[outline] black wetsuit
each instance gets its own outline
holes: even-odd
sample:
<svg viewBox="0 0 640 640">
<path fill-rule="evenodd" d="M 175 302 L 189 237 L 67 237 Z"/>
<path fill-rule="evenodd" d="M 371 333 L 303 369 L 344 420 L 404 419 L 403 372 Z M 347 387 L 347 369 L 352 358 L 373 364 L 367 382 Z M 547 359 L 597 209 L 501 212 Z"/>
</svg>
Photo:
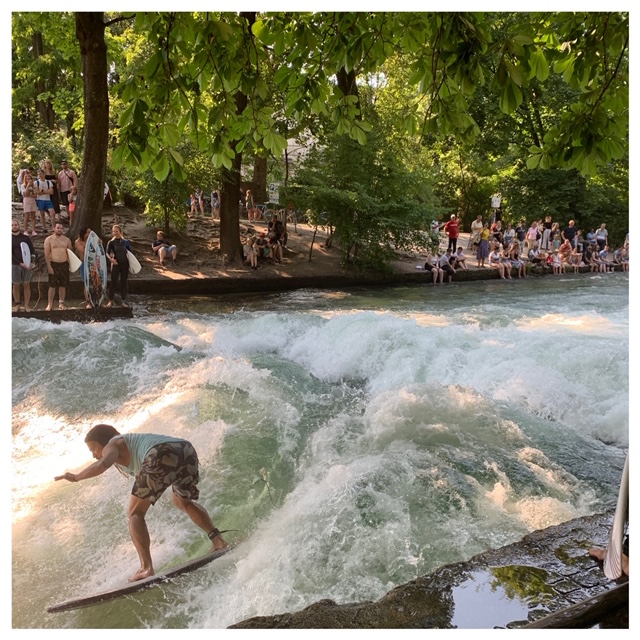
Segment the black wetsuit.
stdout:
<svg viewBox="0 0 640 640">
<path fill-rule="evenodd" d="M 108 296 L 110 301 L 113 301 L 116 285 L 120 279 L 120 294 L 122 302 L 126 302 L 128 290 L 127 286 L 129 270 L 129 262 L 127 256 L 127 252 L 130 248 L 129 242 L 123 238 L 113 238 L 107 243 L 106 250 L 106 254 L 115 257 L 117 262 L 111 265 L 111 279 Z"/>
</svg>

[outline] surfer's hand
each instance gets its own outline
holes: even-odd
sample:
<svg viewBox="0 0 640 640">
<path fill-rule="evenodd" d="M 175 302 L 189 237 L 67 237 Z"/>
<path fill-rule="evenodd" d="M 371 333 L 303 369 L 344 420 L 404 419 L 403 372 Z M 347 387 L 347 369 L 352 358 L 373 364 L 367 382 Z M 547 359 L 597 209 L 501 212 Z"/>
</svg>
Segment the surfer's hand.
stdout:
<svg viewBox="0 0 640 640">
<path fill-rule="evenodd" d="M 76 476 L 72 473 L 66 472 L 66 473 L 60 476 L 58 476 L 54 477 L 54 481 L 62 480 L 66 480 L 70 482 L 77 482 Z"/>
</svg>

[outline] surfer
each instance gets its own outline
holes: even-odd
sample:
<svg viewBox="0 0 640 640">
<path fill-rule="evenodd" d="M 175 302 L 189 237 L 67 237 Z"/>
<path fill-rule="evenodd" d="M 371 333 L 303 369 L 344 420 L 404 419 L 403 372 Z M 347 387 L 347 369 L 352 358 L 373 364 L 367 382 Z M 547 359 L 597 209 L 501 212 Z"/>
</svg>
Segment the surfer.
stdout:
<svg viewBox="0 0 640 640">
<path fill-rule="evenodd" d="M 120 279 L 120 285 L 121 303 L 123 307 L 129 307 L 128 303 L 126 302 L 128 289 L 127 285 L 129 270 L 129 262 L 127 256 L 127 251 L 131 251 L 131 247 L 129 241 L 125 239 L 121 229 L 119 225 L 113 225 L 112 230 L 113 237 L 108 241 L 105 252 L 111 265 L 111 280 L 108 295 L 109 300 L 106 306 L 111 307 L 113 303 L 116 285 Z"/>
<path fill-rule="evenodd" d="M 146 512 L 160 497 L 167 488 L 171 485 L 173 504 L 190 517 L 193 522 L 205 532 L 212 543 L 211 552 L 228 546 L 203 506 L 195 501 L 200 497 L 197 485 L 199 478 L 197 454 L 192 444 L 183 439 L 149 433 L 121 434 L 111 425 L 100 424 L 93 427 L 86 435 L 85 441 L 96 462 L 76 474 L 67 472 L 53 479 L 76 482 L 100 475 L 114 464 L 121 471 L 135 478 L 131 493 L 128 513 L 130 534 L 140 560 L 140 569 L 128 579 L 132 582 L 154 575 L 150 546 L 150 538 L 145 519 Z"/>
<path fill-rule="evenodd" d="M 12 289 L 15 306 L 13 310 L 17 312 L 21 310 L 31 311 L 30 305 L 31 291 L 30 280 L 31 282 L 31 270 L 33 263 L 32 259 L 28 267 L 24 262 L 25 258 L 21 245 L 24 243 L 28 246 L 32 257 L 36 254 L 30 238 L 20 230 L 20 225 L 17 219 L 12 219 Z M 20 285 L 23 284 L 24 296 L 24 309 L 20 305 Z"/>
<path fill-rule="evenodd" d="M 79 229 L 77 240 L 76 238 L 74 245 L 76 254 L 82 262 L 80 269 L 80 275 L 83 283 L 85 282 L 84 271 L 85 267 L 84 262 L 86 243 L 91 230 L 89 227 L 83 226 Z M 83 288 L 85 300 L 85 305 L 87 309 L 91 309 L 92 305 L 90 302 L 86 284 Z"/>
<path fill-rule="evenodd" d="M 67 250 L 72 248 L 72 244 L 69 238 L 63 235 L 63 225 L 59 222 L 55 224 L 53 234 L 47 237 L 44 242 L 44 255 L 49 276 L 48 304 L 45 310 L 52 311 L 56 288 L 58 288 L 59 294 L 59 310 L 66 309 L 65 302 L 66 290 L 69 285 L 69 266 Z"/>
</svg>

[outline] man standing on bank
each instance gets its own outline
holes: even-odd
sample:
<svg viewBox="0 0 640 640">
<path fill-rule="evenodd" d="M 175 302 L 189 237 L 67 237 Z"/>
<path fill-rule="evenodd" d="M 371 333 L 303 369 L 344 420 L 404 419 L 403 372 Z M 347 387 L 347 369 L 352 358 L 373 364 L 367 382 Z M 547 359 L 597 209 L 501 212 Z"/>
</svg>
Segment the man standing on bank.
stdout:
<svg viewBox="0 0 640 640">
<path fill-rule="evenodd" d="M 211 551 L 220 550 L 228 546 L 203 506 L 195 502 L 199 496 L 197 485 L 199 478 L 197 453 L 191 443 L 186 440 L 163 435 L 144 433 L 120 434 L 112 425 L 100 424 L 93 427 L 86 435 L 85 442 L 96 461 L 75 475 L 68 472 L 53 479 L 74 482 L 98 476 L 114 464 L 121 471 L 136 478 L 132 488 L 128 512 L 130 534 L 140 560 L 140 569 L 128 579 L 132 582 L 152 576 L 154 572 L 150 550 L 150 538 L 145 519 L 146 512 L 160 497 L 167 488 L 171 485 L 173 504 L 189 516 L 192 521 L 205 532 L 212 543 Z"/>
<path fill-rule="evenodd" d="M 48 304 L 45 310 L 52 311 L 56 288 L 58 288 L 59 296 L 59 310 L 66 309 L 65 303 L 66 291 L 69 286 L 69 266 L 67 249 L 72 249 L 72 244 L 69 238 L 63 235 L 63 227 L 58 221 L 53 228 L 53 234 L 47 237 L 44 242 L 44 255 L 47 266 L 49 284 L 48 293 Z"/>
<path fill-rule="evenodd" d="M 78 180 L 75 172 L 69 168 L 66 159 L 61 162 L 62 169 L 58 174 L 58 188 L 61 200 L 63 205 L 68 208 L 69 204 L 69 195 L 72 188 L 78 186 Z"/>
</svg>

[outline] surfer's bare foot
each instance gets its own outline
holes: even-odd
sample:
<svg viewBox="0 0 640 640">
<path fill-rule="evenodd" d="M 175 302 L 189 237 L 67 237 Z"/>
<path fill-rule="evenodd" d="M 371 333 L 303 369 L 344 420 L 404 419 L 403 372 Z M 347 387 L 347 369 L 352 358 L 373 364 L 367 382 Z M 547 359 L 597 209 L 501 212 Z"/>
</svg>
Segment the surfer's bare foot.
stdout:
<svg viewBox="0 0 640 640">
<path fill-rule="evenodd" d="M 59 304 L 59 310 L 66 310 L 67 307 L 63 301 L 60 301 Z"/>
<path fill-rule="evenodd" d="M 154 571 L 153 568 L 143 569 L 141 568 L 134 574 L 130 577 L 128 579 L 129 582 L 133 582 L 147 578 L 154 575 Z"/>
<path fill-rule="evenodd" d="M 47 308 L 46 306 L 45 311 L 49 311 L 48 312 L 52 311 L 52 307 L 51 305 L 47 305 Z"/>
<path fill-rule="evenodd" d="M 107 308 L 111 308 L 113 306 L 113 302 L 112 301 L 108 301 L 110 302 L 107 302 L 107 304 L 103 305 Z"/>
<path fill-rule="evenodd" d="M 223 549 L 229 546 L 227 542 L 226 542 L 219 533 L 214 537 L 210 539 L 212 543 L 212 548 L 211 546 L 210 552 L 211 552 Z M 211 533 L 214 534 L 213 530 Z"/>
</svg>

